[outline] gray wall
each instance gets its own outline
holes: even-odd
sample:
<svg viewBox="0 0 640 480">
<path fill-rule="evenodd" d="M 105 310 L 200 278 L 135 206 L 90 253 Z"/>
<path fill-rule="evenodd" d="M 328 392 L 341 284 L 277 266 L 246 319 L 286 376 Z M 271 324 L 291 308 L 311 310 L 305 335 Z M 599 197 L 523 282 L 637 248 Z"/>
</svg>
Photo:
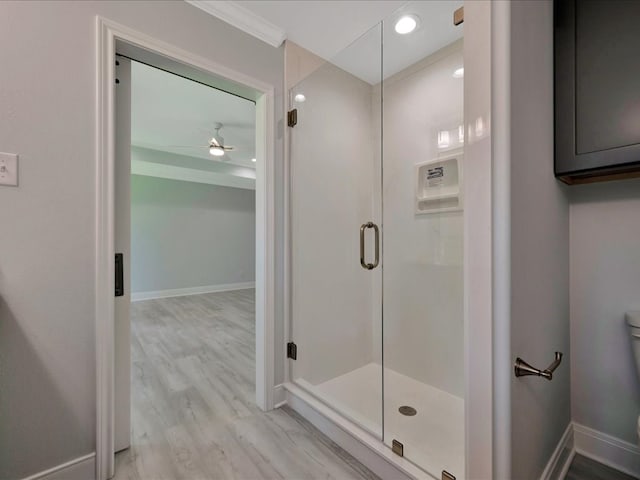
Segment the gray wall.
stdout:
<svg viewBox="0 0 640 480">
<path fill-rule="evenodd" d="M 511 359 L 519 356 L 543 369 L 552 361 L 556 350 L 564 353 L 564 360 L 551 382 L 535 377 L 511 378 L 511 479 L 538 479 L 571 420 L 569 361 L 569 205 L 565 187 L 554 178 L 553 83 L 553 2 L 533 0 L 511 3 L 511 232 Z"/>
<path fill-rule="evenodd" d="M 95 451 L 95 344 L 94 340 L 95 174 L 95 15 L 100 15 L 176 46 L 272 84 L 276 90 L 276 177 L 279 183 L 275 206 L 280 213 L 282 202 L 282 113 L 283 49 L 275 49 L 181 1 L 31 2 L 0 2 L 0 136 L 0 151 L 20 153 L 20 188 L 0 187 L 0 351 L 0 478 L 20 478 Z M 277 302 L 276 345 L 282 344 L 282 304 Z M 282 271 L 277 271 L 276 298 L 281 298 Z M 282 348 L 276 348 L 276 364 L 282 364 Z M 281 265 L 282 249 L 277 249 L 276 265 Z M 281 232 L 282 216 L 277 216 L 276 231 Z M 276 244 L 282 245 L 280 233 Z"/>
<path fill-rule="evenodd" d="M 172 289 L 251 282 L 255 281 L 255 191 L 250 190 L 133 175 L 131 179 L 131 248 L 131 291 L 135 293 Z"/>
<path fill-rule="evenodd" d="M 571 187 L 571 366 L 572 412 L 575 422 L 634 444 L 637 443 L 637 419 L 640 412 L 640 388 L 624 314 L 628 310 L 640 310 L 640 179 Z"/>
</svg>

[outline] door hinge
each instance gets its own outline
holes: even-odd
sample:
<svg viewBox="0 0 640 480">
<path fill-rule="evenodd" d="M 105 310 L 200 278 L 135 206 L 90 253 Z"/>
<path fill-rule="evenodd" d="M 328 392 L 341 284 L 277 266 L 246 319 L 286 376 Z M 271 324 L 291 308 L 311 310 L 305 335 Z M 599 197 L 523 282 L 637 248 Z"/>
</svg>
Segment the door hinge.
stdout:
<svg viewBox="0 0 640 480">
<path fill-rule="evenodd" d="M 445 470 L 442 471 L 441 480 L 456 480 L 456 477 Z"/>
<path fill-rule="evenodd" d="M 393 439 L 392 442 L 392 449 L 393 453 L 394 453 L 402 457 L 403 457 L 403 444 L 397 440 Z"/>
<path fill-rule="evenodd" d="M 297 123 L 297 109 L 292 109 L 294 110 L 290 110 L 287 114 L 287 123 L 289 127 L 293 127 L 298 124 Z"/>
<path fill-rule="evenodd" d="M 454 11 L 453 16 L 453 24 L 456 26 L 462 24 L 464 21 L 464 7 L 461 7 Z"/>
<path fill-rule="evenodd" d="M 115 297 L 124 296 L 123 271 L 123 253 L 115 253 Z"/>
<path fill-rule="evenodd" d="M 287 358 L 292 358 L 290 359 L 296 360 L 297 358 L 297 345 L 293 342 L 288 342 L 287 345 Z"/>
</svg>

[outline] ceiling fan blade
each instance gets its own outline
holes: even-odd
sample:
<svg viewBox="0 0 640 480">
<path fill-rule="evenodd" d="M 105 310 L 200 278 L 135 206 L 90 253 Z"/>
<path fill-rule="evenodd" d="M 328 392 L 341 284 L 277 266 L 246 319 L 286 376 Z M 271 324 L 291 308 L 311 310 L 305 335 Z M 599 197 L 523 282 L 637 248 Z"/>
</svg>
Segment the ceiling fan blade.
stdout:
<svg viewBox="0 0 640 480">
<path fill-rule="evenodd" d="M 233 151 L 237 148 L 233 146 L 223 146 L 222 148 L 226 151 Z"/>
<path fill-rule="evenodd" d="M 162 148 L 210 148 L 210 145 L 164 145 L 158 147 Z"/>
</svg>

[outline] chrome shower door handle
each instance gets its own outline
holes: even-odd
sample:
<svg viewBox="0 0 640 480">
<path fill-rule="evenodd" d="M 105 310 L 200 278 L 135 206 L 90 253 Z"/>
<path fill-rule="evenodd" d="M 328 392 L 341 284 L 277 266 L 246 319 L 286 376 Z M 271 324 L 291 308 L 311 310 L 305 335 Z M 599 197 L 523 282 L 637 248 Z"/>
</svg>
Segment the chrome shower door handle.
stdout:
<svg viewBox="0 0 640 480">
<path fill-rule="evenodd" d="M 379 265 L 379 227 L 372 222 L 368 222 L 361 225 L 360 230 L 360 263 L 363 268 L 367 270 L 371 270 L 375 268 Z M 373 228 L 375 240 L 374 249 L 375 254 L 374 263 L 367 263 L 365 260 L 365 230 L 368 228 Z"/>
<path fill-rule="evenodd" d="M 376 224 L 372 223 L 372 224 L 374 231 L 374 235 L 375 239 L 374 248 L 375 253 L 374 262 L 372 268 L 376 268 L 379 264 L 380 249 L 379 246 L 379 228 Z"/>
<path fill-rule="evenodd" d="M 373 268 L 373 266 L 365 262 L 365 231 L 369 226 L 372 222 L 370 222 L 361 225 L 360 230 L 360 263 L 363 268 L 368 270 Z"/>
</svg>

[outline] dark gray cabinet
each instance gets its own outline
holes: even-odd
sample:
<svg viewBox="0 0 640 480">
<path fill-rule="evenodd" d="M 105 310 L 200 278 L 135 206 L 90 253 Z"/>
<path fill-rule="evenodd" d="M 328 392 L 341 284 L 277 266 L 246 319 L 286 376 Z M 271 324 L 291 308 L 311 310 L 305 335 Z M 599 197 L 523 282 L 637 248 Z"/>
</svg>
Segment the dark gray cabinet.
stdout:
<svg viewBox="0 0 640 480">
<path fill-rule="evenodd" d="M 555 56 L 555 172 L 557 177 L 570 184 L 640 175 L 640 0 L 556 0 L 554 38 Z"/>
</svg>

